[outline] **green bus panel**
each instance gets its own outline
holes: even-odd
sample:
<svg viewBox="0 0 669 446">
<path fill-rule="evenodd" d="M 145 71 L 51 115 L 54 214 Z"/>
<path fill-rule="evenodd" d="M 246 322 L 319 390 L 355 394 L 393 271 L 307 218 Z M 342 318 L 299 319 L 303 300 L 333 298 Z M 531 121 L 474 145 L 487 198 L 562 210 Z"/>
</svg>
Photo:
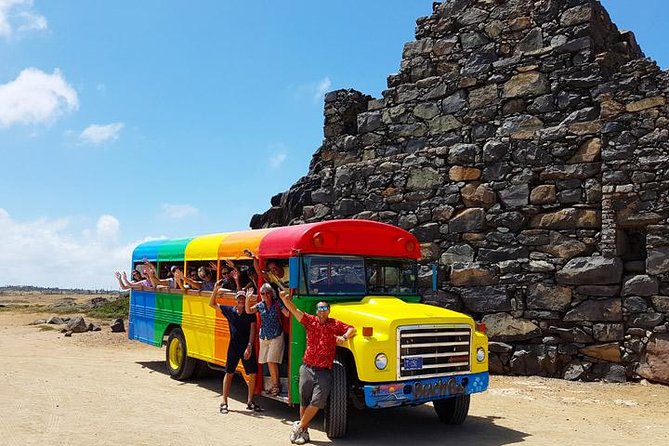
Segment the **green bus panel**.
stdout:
<svg viewBox="0 0 669 446">
<path fill-rule="evenodd" d="M 290 351 L 290 376 L 291 402 L 299 404 L 300 400 L 299 387 L 299 372 L 306 346 L 306 333 L 303 325 L 293 316 L 291 322 L 292 327 Z M 297 308 L 306 313 L 315 314 L 316 303 L 323 299 L 322 297 L 314 298 L 307 297 L 301 298 L 298 297 L 293 300 Z"/>
<path fill-rule="evenodd" d="M 193 238 L 194 237 L 181 239 L 171 240 L 166 241 L 158 247 L 158 262 L 183 262 L 186 247 Z"/>
<path fill-rule="evenodd" d="M 158 346 L 162 346 L 162 338 L 168 325 L 172 324 L 181 325 L 182 321 L 182 308 L 183 298 L 181 294 L 159 293 L 156 293 L 156 301 L 154 325 L 154 344 Z"/>
</svg>

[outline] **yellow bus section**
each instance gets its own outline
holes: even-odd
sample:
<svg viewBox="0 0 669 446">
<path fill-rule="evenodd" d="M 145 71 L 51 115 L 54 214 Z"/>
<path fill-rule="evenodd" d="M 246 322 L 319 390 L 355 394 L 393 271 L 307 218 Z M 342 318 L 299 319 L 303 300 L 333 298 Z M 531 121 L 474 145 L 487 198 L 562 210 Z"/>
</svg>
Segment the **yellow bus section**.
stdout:
<svg viewBox="0 0 669 446">
<path fill-rule="evenodd" d="M 197 292 L 188 292 L 183 295 L 182 328 L 188 347 L 189 356 L 215 363 L 221 363 L 226 354 L 229 336 L 226 322 L 221 313 L 209 306 L 210 295 Z M 186 268 L 189 262 L 196 261 L 217 261 L 220 243 L 230 235 L 222 233 L 197 237 L 190 241 L 186 247 L 185 254 Z"/>
<path fill-rule="evenodd" d="M 356 364 L 359 379 L 364 382 L 390 382 L 398 379 L 397 373 L 398 367 L 397 360 L 399 352 L 397 342 L 397 328 L 401 326 L 414 325 L 440 325 L 445 324 L 466 326 L 473 332 L 469 355 L 472 373 L 487 371 L 487 358 L 479 364 L 476 359 L 476 351 L 478 347 L 484 347 L 487 353 L 487 335 L 476 332 L 473 319 L 467 315 L 430 305 L 415 303 L 408 303 L 391 296 L 367 296 L 361 302 L 339 303 L 331 305 L 331 317 L 356 327 L 358 333 L 347 342 L 346 347 L 352 351 Z M 384 370 L 378 370 L 375 365 L 375 358 L 380 353 L 384 353 L 388 359 L 388 363 Z M 370 327 L 374 330 L 372 336 L 363 336 L 363 327 Z"/>
</svg>

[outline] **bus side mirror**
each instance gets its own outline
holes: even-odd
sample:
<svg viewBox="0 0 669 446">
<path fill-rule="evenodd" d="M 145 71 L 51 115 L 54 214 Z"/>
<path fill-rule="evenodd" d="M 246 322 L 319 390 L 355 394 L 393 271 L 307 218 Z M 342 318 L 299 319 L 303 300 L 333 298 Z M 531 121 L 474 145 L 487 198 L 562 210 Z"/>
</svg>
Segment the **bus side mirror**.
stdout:
<svg viewBox="0 0 669 446">
<path fill-rule="evenodd" d="M 437 293 L 438 289 L 438 264 L 433 262 L 432 267 L 432 291 Z"/>
<path fill-rule="evenodd" d="M 289 257 L 289 287 L 292 289 L 298 289 L 300 281 L 299 274 L 300 276 L 300 266 L 299 257 Z"/>
</svg>

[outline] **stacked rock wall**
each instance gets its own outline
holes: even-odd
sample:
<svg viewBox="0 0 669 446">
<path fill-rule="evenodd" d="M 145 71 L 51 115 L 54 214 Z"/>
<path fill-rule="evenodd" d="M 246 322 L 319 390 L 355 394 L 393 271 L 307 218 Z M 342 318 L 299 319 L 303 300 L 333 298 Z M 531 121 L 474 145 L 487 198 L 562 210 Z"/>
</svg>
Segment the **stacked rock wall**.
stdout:
<svg viewBox="0 0 669 446">
<path fill-rule="evenodd" d="M 284 193 L 274 196 L 271 209 L 251 220 L 254 228 L 341 218 L 364 218 L 392 223 L 413 232 L 422 243 L 423 260 L 419 279 L 429 302 L 469 313 L 487 323 L 491 341 L 491 370 L 498 373 L 535 374 L 580 379 L 620 380 L 639 375 L 668 383 L 669 245 L 668 209 L 669 179 L 669 108 L 666 103 L 669 76 L 642 54 L 631 33 L 620 33 L 597 0 L 452 0 L 434 5 L 432 15 L 417 20 L 416 40 L 405 45 L 399 74 L 391 75 L 381 100 L 351 90 L 334 91 L 325 97 L 325 140 L 312 159 L 308 174 Z M 431 293 L 431 262 L 440 263 L 439 292 Z"/>
</svg>

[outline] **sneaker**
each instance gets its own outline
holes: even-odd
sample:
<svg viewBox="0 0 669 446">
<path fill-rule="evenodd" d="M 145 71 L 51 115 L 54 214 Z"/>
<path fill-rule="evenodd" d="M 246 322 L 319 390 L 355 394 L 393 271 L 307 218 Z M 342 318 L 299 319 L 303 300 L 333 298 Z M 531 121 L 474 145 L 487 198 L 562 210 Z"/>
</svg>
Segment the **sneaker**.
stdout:
<svg viewBox="0 0 669 446">
<path fill-rule="evenodd" d="M 295 421 L 292 425 L 291 433 L 290 435 L 290 439 L 291 443 L 295 443 L 298 437 L 301 437 L 303 431 L 300 427 L 300 421 Z"/>
<path fill-rule="evenodd" d="M 300 435 L 298 435 L 294 442 L 295 444 L 299 445 L 303 445 L 308 442 L 310 441 L 309 433 L 306 431 L 302 431 Z"/>
</svg>

